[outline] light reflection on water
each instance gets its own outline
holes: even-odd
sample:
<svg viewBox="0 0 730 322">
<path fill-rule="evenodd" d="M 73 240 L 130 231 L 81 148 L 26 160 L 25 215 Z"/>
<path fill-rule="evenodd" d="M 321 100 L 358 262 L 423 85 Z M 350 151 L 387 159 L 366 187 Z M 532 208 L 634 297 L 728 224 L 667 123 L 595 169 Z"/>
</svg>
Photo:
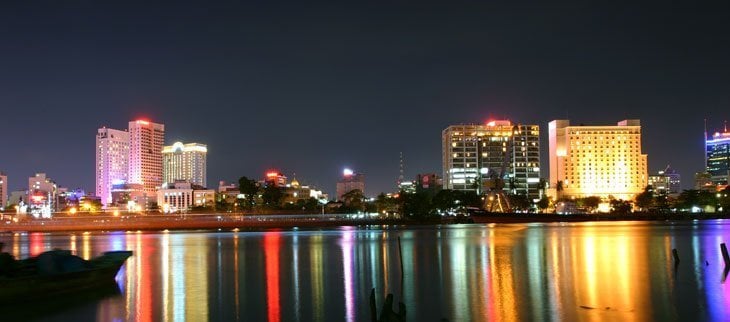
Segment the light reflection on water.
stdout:
<svg viewBox="0 0 730 322">
<path fill-rule="evenodd" d="M 723 283 L 723 261 L 718 245 L 728 240 L 730 223 L 722 221 L 674 224 L 629 222 L 565 224 L 461 225 L 396 229 L 345 229 L 318 231 L 219 232 L 193 232 L 65 234 L 0 234 L 0 239 L 14 256 L 24 258 L 55 248 L 69 249 L 80 257 L 89 258 L 108 250 L 129 249 L 135 251 L 117 278 L 123 294 L 95 301 L 74 310 L 86 320 L 183 321 L 227 320 L 284 321 L 360 321 L 369 319 L 368 297 L 372 288 L 376 288 L 377 300 L 380 305 L 386 293 L 392 293 L 407 306 L 409 320 L 426 321 L 445 319 L 457 321 L 579 320 L 583 321 L 722 320 L 730 314 L 730 287 Z M 681 262 L 675 274 L 670 253 L 673 248 L 678 248 Z M 49 320 L 62 319 L 68 311 L 49 316 Z M 403 275 L 400 266 L 398 236 L 401 240 Z"/>
</svg>

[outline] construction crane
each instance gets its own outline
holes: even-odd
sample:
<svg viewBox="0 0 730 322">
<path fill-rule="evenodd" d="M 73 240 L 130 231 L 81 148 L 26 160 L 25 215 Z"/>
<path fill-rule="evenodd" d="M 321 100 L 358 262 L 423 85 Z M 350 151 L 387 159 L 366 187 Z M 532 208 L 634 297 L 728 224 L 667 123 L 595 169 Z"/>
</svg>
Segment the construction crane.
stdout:
<svg viewBox="0 0 730 322">
<path fill-rule="evenodd" d="M 501 168 L 498 174 L 490 168 L 489 179 L 487 186 L 489 190 L 488 191 L 484 201 L 484 209 L 489 212 L 508 213 L 512 212 L 508 197 L 504 192 L 505 182 L 504 178 L 508 167 L 510 163 L 514 142 L 514 137 L 519 128 L 516 124 L 512 129 L 508 139 L 506 148 L 502 162 Z"/>
</svg>

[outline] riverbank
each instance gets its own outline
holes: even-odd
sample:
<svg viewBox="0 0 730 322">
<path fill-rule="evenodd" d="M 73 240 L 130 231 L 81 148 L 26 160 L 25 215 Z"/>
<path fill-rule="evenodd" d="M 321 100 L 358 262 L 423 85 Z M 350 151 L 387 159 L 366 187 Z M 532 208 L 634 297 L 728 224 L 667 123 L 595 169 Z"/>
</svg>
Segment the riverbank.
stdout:
<svg viewBox="0 0 730 322">
<path fill-rule="evenodd" d="M 433 225 L 473 223 L 480 224 L 550 223 L 571 222 L 636 221 L 684 221 L 722 219 L 730 219 L 730 214 L 673 214 L 633 213 L 624 215 L 610 214 L 579 214 L 567 215 L 545 214 L 492 214 L 479 216 L 434 218 L 414 220 L 410 219 L 387 219 L 342 215 L 241 215 L 213 214 L 148 216 L 144 215 L 116 217 L 112 216 L 94 217 L 59 218 L 40 220 L 30 220 L 18 222 L 6 221 L 0 224 L 0 232 L 56 232 L 79 231 L 134 231 L 187 230 L 234 230 L 253 231 L 275 229 L 286 229 L 303 228 L 310 229 L 349 226 L 392 225 Z"/>
</svg>

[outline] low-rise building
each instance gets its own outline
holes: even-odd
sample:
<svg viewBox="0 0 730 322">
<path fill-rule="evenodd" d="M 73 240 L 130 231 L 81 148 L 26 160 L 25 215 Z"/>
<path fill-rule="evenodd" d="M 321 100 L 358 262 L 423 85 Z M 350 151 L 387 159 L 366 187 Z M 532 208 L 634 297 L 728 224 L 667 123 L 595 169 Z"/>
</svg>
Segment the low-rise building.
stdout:
<svg viewBox="0 0 730 322">
<path fill-rule="evenodd" d="M 171 184 L 169 183 L 160 188 L 157 192 L 157 204 L 164 213 L 171 213 L 188 211 L 194 207 L 213 207 L 215 204 L 215 190 L 204 188 L 186 181 L 177 181 Z"/>
<path fill-rule="evenodd" d="M 283 195 L 282 202 L 284 204 L 296 204 L 301 201 L 306 201 L 313 198 L 314 199 L 321 203 L 327 203 L 327 194 L 325 194 L 320 190 L 318 190 L 313 187 L 306 185 L 301 185 L 295 177 L 291 183 L 282 188 Z"/>
<path fill-rule="evenodd" d="M 670 195 L 674 196 L 679 194 L 681 192 L 680 183 L 680 175 L 673 169 L 669 165 L 663 170 L 658 171 L 655 175 L 649 175 L 649 184 L 654 188 L 655 192 L 661 195 Z"/>
<path fill-rule="evenodd" d="M 443 189 L 443 183 L 441 178 L 437 175 L 433 173 L 429 173 L 427 174 L 418 174 L 415 183 L 416 187 L 416 191 L 422 193 L 428 193 L 434 195 Z"/>
</svg>

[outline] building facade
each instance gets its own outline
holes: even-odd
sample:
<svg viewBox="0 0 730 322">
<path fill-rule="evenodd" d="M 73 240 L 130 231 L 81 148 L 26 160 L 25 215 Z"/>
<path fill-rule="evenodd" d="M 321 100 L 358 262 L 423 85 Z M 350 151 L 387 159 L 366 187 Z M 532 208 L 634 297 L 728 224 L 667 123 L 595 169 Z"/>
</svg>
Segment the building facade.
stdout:
<svg viewBox="0 0 730 322">
<path fill-rule="evenodd" d="M 95 193 L 97 197 L 101 198 L 101 203 L 105 207 L 112 202 L 111 190 L 113 185 L 126 182 L 128 173 L 129 143 L 129 132 L 103 127 L 97 130 L 96 141 L 96 188 Z"/>
<path fill-rule="evenodd" d="M 51 214 L 51 210 L 55 207 L 54 202 L 56 198 L 58 190 L 58 186 L 54 181 L 47 177 L 45 173 L 36 173 L 34 177 L 29 177 L 28 182 L 28 192 L 26 202 L 30 210 L 30 213 L 35 217 L 50 218 Z"/>
<path fill-rule="evenodd" d="M 486 193 L 490 184 L 496 179 L 502 179 L 506 183 L 504 189 L 507 192 L 526 195 L 532 199 L 540 198 L 540 158 L 539 125 L 519 125 L 507 120 L 500 120 L 481 124 L 452 125 L 442 131 L 442 149 L 443 185 L 445 189 L 469 191 L 474 191 L 480 194 Z M 503 172 L 503 177 L 499 178 Z"/>
<path fill-rule="evenodd" d="M 342 200 L 342 196 L 349 192 L 353 190 L 360 190 L 364 196 L 365 194 L 365 182 L 364 175 L 359 173 L 355 173 L 348 169 L 345 169 L 343 173 L 343 177 L 338 181 L 336 186 L 337 200 Z"/>
<path fill-rule="evenodd" d="M 195 185 L 184 181 L 178 181 L 174 183 L 166 185 L 157 190 L 157 204 L 164 213 L 171 213 L 187 211 L 194 207 L 215 207 L 215 190 L 209 189 L 204 189 L 200 186 Z"/>
<path fill-rule="evenodd" d="M 712 183 L 717 186 L 727 186 L 730 173 L 730 132 L 726 131 L 714 133 L 710 139 L 706 137 L 705 146 L 706 168 L 706 172 L 710 174 Z"/>
<path fill-rule="evenodd" d="M 262 186 L 286 187 L 288 183 L 288 178 L 283 174 L 277 171 L 272 170 L 265 173 L 265 178 L 261 182 Z"/>
<path fill-rule="evenodd" d="M 291 182 L 291 183 L 281 188 L 283 193 L 282 204 L 296 204 L 300 202 L 305 202 L 312 198 L 316 200 L 321 204 L 325 204 L 327 201 L 327 194 L 324 194 L 322 191 L 308 185 L 301 185 L 295 177 Z"/>
<path fill-rule="evenodd" d="M 130 121 L 128 130 L 129 134 L 128 183 L 135 184 L 141 184 L 145 193 L 153 195 L 163 182 L 163 170 L 162 151 L 164 143 L 164 125 L 142 120 Z"/>
<path fill-rule="evenodd" d="M 0 208 L 5 208 L 8 204 L 8 189 L 7 176 L 4 172 L 0 172 Z"/>
<path fill-rule="evenodd" d="M 647 166 L 647 154 L 642 154 L 641 139 L 641 128 L 639 120 L 624 120 L 613 126 L 571 126 L 568 120 L 555 120 L 549 123 L 549 156 L 551 193 L 559 198 L 597 196 L 604 198 L 612 197 L 626 200 L 633 199 L 636 194 L 643 192 L 648 183 Z"/>
<path fill-rule="evenodd" d="M 648 176 L 649 185 L 651 185 L 657 194 L 664 195 L 669 195 L 674 196 L 678 195 L 681 191 L 681 178 L 679 174 L 673 169 L 668 165 L 664 170 L 659 170 L 656 174 Z"/>
<path fill-rule="evenodd" d="M 163 161 L 163 183 L 173 183 L 177 180 L 184 180 L 200 186 L 207 187 L 207 146 L 202 144 L 194 143 L 183 144 L 179 141 L 170 146 L 164 146 L 162 151 Z"/>
</svg>

